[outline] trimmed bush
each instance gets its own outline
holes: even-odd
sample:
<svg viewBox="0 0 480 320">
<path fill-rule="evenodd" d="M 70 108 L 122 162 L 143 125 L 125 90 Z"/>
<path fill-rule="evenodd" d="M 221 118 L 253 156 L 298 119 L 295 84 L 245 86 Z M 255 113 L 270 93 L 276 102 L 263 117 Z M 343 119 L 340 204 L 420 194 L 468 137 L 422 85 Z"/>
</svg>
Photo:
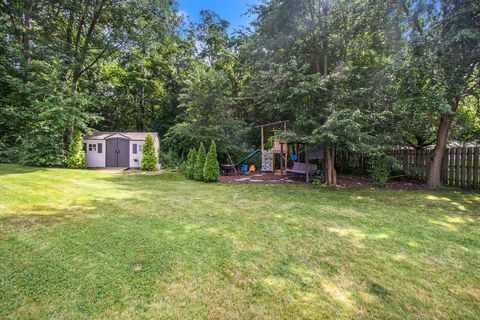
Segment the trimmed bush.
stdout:
<svg viewBox="0 0 480 320">
<path fill-rule="evenodd" d="M 217 158 L 217 150 L 215 142 L 212 140 L 209 150 L 207 154 L 204 166 L 203 176 L 205 182 L 214 182 L 218 181 L 219 173 L 219 164 Z"/>
<path fill-rule="evenodd" d="M 191 148 L 188 154 L 187 159 L 185 174 L 186 178 L 189 179 L 193 180 L 194 178 L 194 171 L 196 162 L 197 154 L 197 150 L 196 152 L 195 148 Z"/>
<path fill-rule="evenodd" d="M 66 162 L 68 168 L 77 169 L 81 169 L 86 168 L 86 159 L 85 152 L 83 149 L 83 139 L 82 135 L 80 131 L 75 131 L 72 136 L 72 139 L 70 143 L 67 157 Z"/>
<path fill-rule="evenodd" d="M 203 172 L 206 156 L 206 151 L 204 146 L 203 143 L 201 143 L 197 153 L 196 164 L 195 162 L 194 173 L 194 179 L 198 181 L 203 181 Z"/>
<path fill-rule="evenodd" d="M 392 171 L 395 167 L 398 161 L 391 156 L 384 154 L 379 154 L 381 155 L 376 155 L 372 157 L 370 161 L 371 167 L 370 171 L 372 179 L 380 186 L 385 186 Z"/>
<path fill-rule="evenodd" d="M 142 149 L 142 158 L 140 168 L 143 170 L 150 171 L 154 171 L 158 169 L 158 154 L 156 150 L 152 136 L 148 133 L 143 144 Z"/>
</svg>

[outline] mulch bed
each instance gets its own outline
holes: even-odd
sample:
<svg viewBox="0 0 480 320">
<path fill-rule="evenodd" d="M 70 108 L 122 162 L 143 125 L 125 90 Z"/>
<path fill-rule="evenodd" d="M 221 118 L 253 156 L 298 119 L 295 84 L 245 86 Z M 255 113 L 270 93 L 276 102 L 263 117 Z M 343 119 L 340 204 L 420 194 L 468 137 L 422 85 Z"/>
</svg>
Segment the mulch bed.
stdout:
<svg viewBox="0 0 480 320">
<path fill-rule="evenodd" d="M 303 184 L 306 182 L 302 179 L 290 176 L 285 176 L 283 177 L 271 174 L 272 173 L 256 173 L 251 175 L 246 175 L 244 174 L 240 175 L 220 176 L 219 183 L 234 184 L 255 183 L 290 184 Z"/>
<path fill-rule="evenodd" d="M 375 183 L 370 179 L 366 177 L 361 176 L 341 175 L 337 175 L 337 184 L 341 186 L 349 187 L 364 186 L 369 186 L 376 187 Z M 419 180 L 399 179 L 395 179 L 387 181 L 386 188 L 403 189 L 417 189 L 425 187 L 425 183 Z"/>
<path fill-rule="evenodd" d="M 258 183 L 279 184 L 306 184 L 304 178 L 301 176 L 296 176 L 286 175 L 283 177 L 269 173 L 257 173 L 250 175 L 246 175 L 244 174 L 240 175 L 220 176 L 219 183 L 232 184 Z M 346 187 L 369 186 L 374 187 L 375 185 L 369 178 L 361 176 L 343 175 L 337 175 L 337 182 L 338 186 Z M 415 189 L 424 188 L 425 184 L 423 181 L 403 179 L 396 179 L 388 182 L 385 188 L 402 189 Z M 324 182 L 324 179 L 319 179 L 323 182 Z"/>
</svg>

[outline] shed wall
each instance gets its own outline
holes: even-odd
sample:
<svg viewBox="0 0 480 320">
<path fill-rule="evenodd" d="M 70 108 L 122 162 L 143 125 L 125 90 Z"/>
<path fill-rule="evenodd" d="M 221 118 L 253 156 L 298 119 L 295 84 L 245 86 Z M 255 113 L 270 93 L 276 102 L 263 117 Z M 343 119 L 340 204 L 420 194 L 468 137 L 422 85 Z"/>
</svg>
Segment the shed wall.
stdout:
<svg viewBox="0 0 480 320">
<path fill-rule="evenodd" d="M 106 149 L 105 140 L 83 140 L 86 145 L 86 157 L 87 167 L 91 168 L 104 167 L 106 166 Z M 89 150 L 89 145 L 93 145 L 94 143 L 96 146 L 95 150 Z M 102 145 L 101 149 L 102 149 L 100 154 L 98 145 L 100 144 Z"/>
</svg>

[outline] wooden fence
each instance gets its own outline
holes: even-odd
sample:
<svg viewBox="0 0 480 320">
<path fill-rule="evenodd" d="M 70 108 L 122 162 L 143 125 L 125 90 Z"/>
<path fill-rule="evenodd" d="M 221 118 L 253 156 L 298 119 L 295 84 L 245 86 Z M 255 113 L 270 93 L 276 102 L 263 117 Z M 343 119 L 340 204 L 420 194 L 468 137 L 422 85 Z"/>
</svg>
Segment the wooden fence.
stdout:
<svg viewBox="0 0 480 320">
<path fill-rule="evenodd" d="M 369 158 L 359 153 L 354 153 L 348 152 L 344 150 L 337 150 L 335 153 L 335 165 L 338 173 L 346 174 L 363 175 L 368 174 L 369 168 Z"/>
<path fill-rule="evenodd" d="M 470 188 L 480 188 L 480 147 L 461 147 L 457 148 L 447 148 L 442 159 L 441 174 L 441 180 L 444 185 L 465 187 Z M 429 162 L 430 150 L 416 150 L 409 148 L 401 148 L 390 151 L 390 154 L 398 160 L 402 164 L 405 174 L 414 176 L 421 180 L 425 180 L 427 175 Z"/>
</svg>

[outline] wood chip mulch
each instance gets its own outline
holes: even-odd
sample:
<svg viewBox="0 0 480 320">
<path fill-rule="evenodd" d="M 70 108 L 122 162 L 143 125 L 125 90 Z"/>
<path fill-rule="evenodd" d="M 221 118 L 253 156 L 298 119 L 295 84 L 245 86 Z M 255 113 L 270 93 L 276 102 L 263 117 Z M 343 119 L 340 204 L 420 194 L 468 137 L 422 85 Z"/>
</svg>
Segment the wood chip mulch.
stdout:
<svg viewBox="0 0 480 320">
<path fill-rule="evenodd" d="M 306 184 L 303 176 L 298 176 L 285 175 L 284 177 L 278 175 L 274 175 L 270 173 L 255 173 L 257 174 L 247 175 L 244 174 L 240 175 L 220 176 L 219 183 L 230 184 L 263 183 L 270 184 Z M 343 187 L 357 187 L 366 186 L 375 187 L 376 185 L 369 178 L 360 176 L 342 175 L 337 175 L 337 185 Z M 389 181 L 385 187 L 395 189 L 417 189 L 424 188 L 425 184 L 423 181 L 402 179 L 397 179 L 395 180 Z M 321 176 L 320 180 L 323 184 L 324 180 Z"/>
</svg>

